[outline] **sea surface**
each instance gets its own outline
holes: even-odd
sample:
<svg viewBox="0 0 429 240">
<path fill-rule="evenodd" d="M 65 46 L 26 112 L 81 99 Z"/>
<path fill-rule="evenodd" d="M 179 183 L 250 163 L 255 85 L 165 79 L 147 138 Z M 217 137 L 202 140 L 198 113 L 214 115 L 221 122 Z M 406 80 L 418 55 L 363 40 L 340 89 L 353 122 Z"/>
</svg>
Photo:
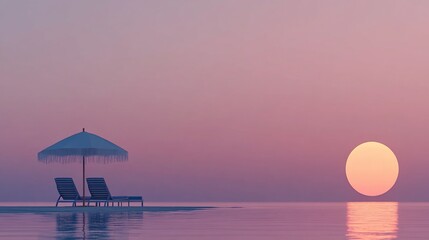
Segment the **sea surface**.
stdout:
<svg viewBox="0 0 429 240">
<path fill-rule="evenodd" d="M 324 239 L 328 240 L 343 239 L 377 240 L 388 239 L 429 239 L 429 203 L 366 202 L 348 202 L 346 203 L 148 203 L 147 206 L 213 206 L 217 208 L 189 211 L 155 212 L 127 211 L 103 212 L 54 212 L 0 213 L 0 239 L 131 239 L 181 240 L 242 239 L 250 240 L 263 239 Z M 0 203 L 1 206 L 47 206 L 53 203 Z"/>
</svg>

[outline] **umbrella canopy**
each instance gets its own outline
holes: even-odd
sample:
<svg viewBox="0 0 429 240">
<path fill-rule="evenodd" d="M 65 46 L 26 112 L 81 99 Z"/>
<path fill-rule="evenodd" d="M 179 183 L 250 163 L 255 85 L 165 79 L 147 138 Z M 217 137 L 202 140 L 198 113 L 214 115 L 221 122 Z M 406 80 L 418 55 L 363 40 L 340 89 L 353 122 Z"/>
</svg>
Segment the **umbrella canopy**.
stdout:
<svg viewBox="0 0 429 240">
<path fill-rule="evenodd" d="M 91 133 L 85 132 L 85 128 L 83 131 L 66 138 L 46 148 L 38 153 L 38 160 L 46 163 L 55 162 L 60 162 L 65 163 L 77 161 L 82 161 L 83 165 L 83 206 L 85 206 L 85 162 L 88 160 L 95 160 L 99 162 L 126 161 L 128 158 L 128 152 L 117 145 L 101 137 Z"/>
<path fill-rule="evenodd" d="M 91 133 L 83 131 L 66 138 L 50 146 L 38 153 L 38 159 L 43 162 L 69 162 L 78 160 L 79 162 L 82 158 L 84 156 L 86 160 L 100 160 L 104 162 L 115 161 L 126 161 L 128 157 L 128 152 L 117 145 L 103 138 Z"/>
</svg>

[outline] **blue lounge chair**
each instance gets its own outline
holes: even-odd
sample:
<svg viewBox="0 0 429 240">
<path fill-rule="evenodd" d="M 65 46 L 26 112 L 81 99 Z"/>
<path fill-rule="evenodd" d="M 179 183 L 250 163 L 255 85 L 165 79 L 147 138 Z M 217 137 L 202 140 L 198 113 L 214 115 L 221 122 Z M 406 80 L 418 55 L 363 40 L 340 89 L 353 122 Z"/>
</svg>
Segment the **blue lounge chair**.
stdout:
<svg viewBox="0 0 429 240">
<path fill-rule="evenodd" d="M 100 206 L 101 203 L 104 203 L 104 206 L 109 206 L 111 202 L 113 207 L 116 202 L 118 206 L 122 206 L 123 202 L 128 203 L 129 207 L 131 202 L 137 202 L 141 203 L 142 208 L 143 206 L 143 200 L 142 196 L 113 196 L 111 195 L 104 178 L 97 177 L 99 178 L 87 178 L 88 188 L 91 194 L 91 198 L 89 202 L 95 202 L 96 206 Z"/>
<path fill-rule="evenodd" d="M 55 180 L 58 192 L 60 196 L 58 198 L 56 202 L 56 208 L 60 202 L 67 202 L 72 203 L 72 206 L 76 206 L 77 201 L 78 202 L 82 202 L 84 200 L 83 199 L 80 195 L 72 178 L 55 178 Z M 85 196 L 85 200 L 89 200 L 90 198 Z"/>
</svg>

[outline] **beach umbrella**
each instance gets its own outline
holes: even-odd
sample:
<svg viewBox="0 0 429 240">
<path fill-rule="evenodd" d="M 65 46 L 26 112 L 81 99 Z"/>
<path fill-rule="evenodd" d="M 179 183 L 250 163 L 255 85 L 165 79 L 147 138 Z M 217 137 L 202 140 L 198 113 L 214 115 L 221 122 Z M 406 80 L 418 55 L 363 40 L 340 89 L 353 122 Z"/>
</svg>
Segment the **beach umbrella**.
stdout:
<svg viewBox="0 0 429 240">
<path fill-rule="evenodd" d="M 126 161 L 128 158 L 128 152 L 117 145 L 97 135 L 88 132 L 87 133 L 83 127 L 83 131 L 68 137 L 46 148 L 38 153 L 38 160 L 47 163 L 55 162 L 66 163 L 80 161 L 82 162 L 83 170 L 83 206 L 85 206 L 85 166 L 86 162 L 91 161 L 106 163 L 117 161 Z"/>
</svg>

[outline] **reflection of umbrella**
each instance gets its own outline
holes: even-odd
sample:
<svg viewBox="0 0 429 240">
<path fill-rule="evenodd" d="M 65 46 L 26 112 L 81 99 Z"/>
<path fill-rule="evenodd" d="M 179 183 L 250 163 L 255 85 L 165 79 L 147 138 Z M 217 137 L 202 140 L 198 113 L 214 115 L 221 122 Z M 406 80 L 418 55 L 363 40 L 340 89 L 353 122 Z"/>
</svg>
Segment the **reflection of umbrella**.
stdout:
<svg viewBox="0 0 429 240">
<path fill-rule="evenodd" d="M 38 153 L 38 160 L 48 163 L 53 162 L 61 162 L 65 163 L 77 161 L 82 159 L 83 167 L 83 206 L 85 206 L 85 164 L 86 160 L 94 160 L 98 162 L 125 161 L 128 159 L 128 152 L 122 148 L 105 139 L 93 134 L 86 132 L 84 128 L 83 131 L 73 135 L 58 142 Z"/>
</svg>

